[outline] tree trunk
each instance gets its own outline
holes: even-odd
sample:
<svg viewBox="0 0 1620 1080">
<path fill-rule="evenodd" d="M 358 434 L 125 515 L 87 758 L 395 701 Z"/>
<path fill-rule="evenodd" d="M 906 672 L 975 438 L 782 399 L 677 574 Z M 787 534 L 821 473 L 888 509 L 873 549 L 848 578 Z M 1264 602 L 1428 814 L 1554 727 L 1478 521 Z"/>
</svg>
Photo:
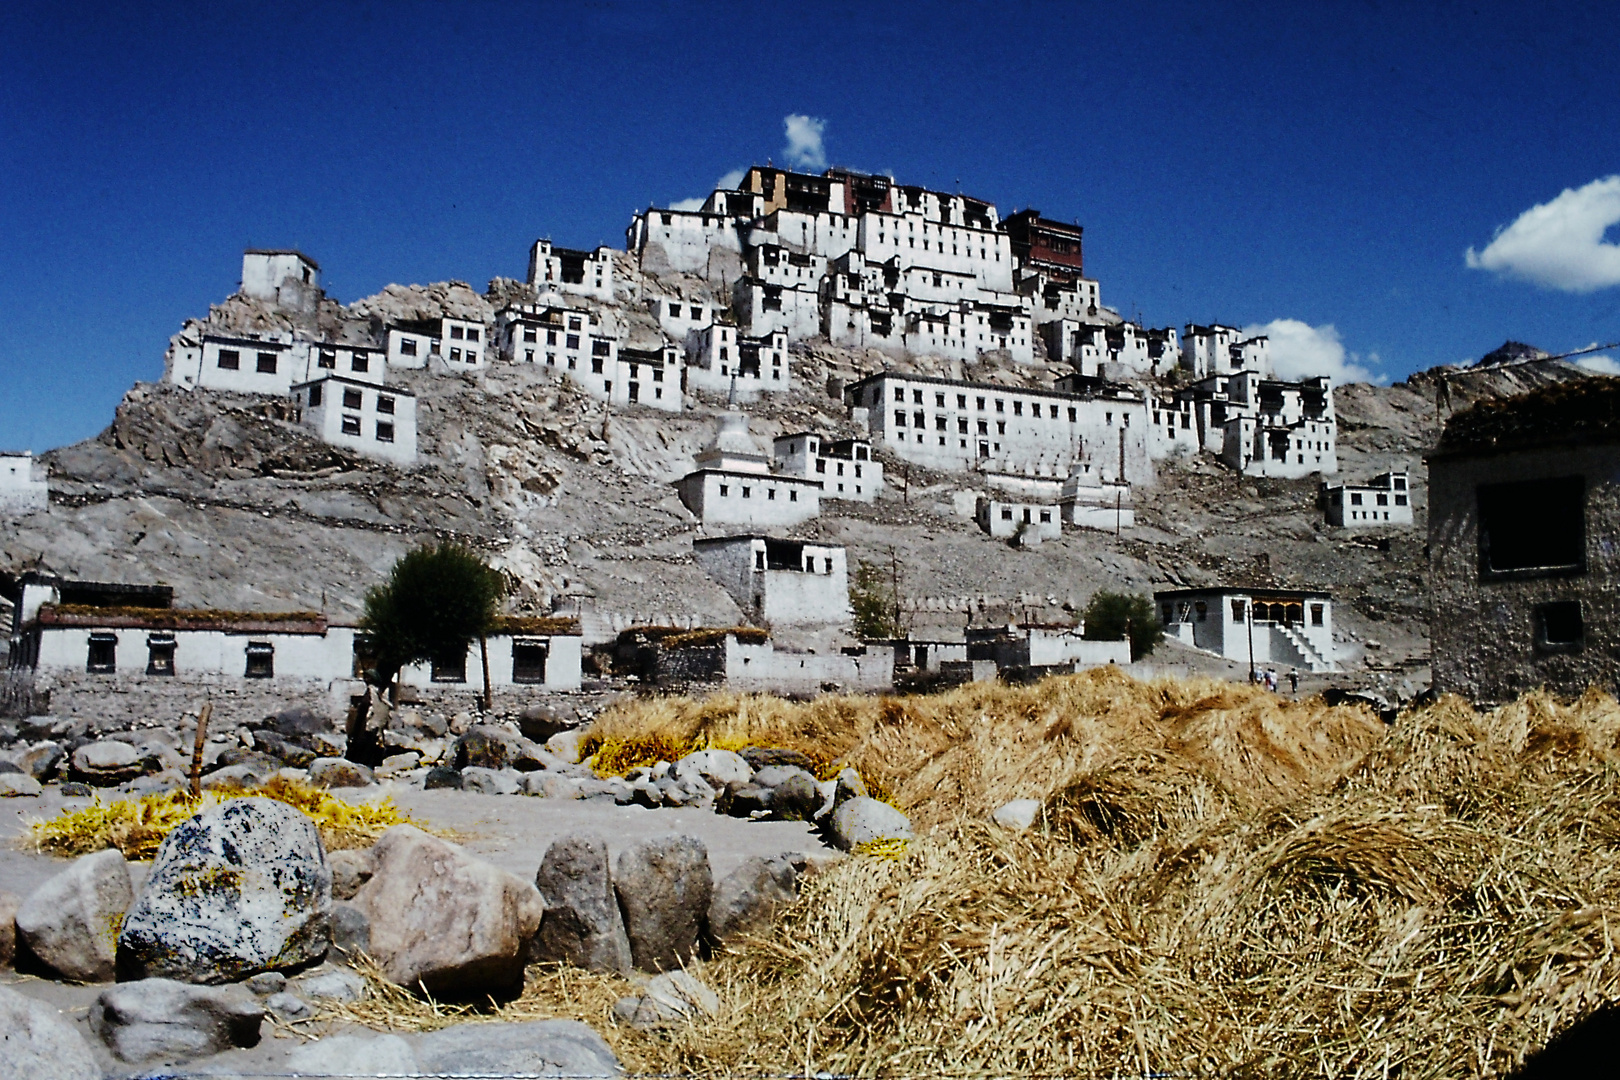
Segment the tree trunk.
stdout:
<svg viewBox="0 0 1620 1080">
<path fill-rule="evenodd" d="M 490 683 L 490 670 L 486 636 L 481 633 L 479 638 L 481 657 L 483 690 L 482 695 L 482 711 L 488 713 L 492 711 L 492 695 Z"/>
</svg>

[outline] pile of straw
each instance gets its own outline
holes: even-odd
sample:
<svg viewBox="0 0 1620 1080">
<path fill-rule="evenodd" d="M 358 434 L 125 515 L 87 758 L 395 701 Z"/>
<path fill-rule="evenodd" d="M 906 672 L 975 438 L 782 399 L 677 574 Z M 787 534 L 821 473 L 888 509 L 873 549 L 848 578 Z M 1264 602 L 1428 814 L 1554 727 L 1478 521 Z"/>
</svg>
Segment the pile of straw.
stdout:
<svg viewBox="0 0 1620 1080">
<path fill-rule="evenodd" d="M 609 1038 L 633 1071 L 745 1073 L 1189 1073 L 1354 1076 L 1504 1074 L 1558 1029 L 1620 995 L 1620 968 L 1609 928 L 1620 911 L 1620 779 L 1615 770 L 1620 704 L 1596 693 L 1567 704 L 1540 693 L 1483 715 L 1453 697 L 1404 716 L 1388 731 L 1366 710 L 1283 700 L 1256 689 L 1206 680 L 1138 682 L 1105 670 L 1022 688 L 968 687 L 935 697 L 877 700 L 828 698 L 802 705 L 758 697 L 629 703 L 603 720 L 613 736 L 700 737 L 819 748 L 883 777 L 926 834 L 897 858 L 853 858 L 808 883 L 802 900 L 766 934 L 711 960 L 701 973 L 725 1002 L 720 1017 L 655 1035 L 612 1027 Z M 606 985 L 575 1003 L 547 986 L 561 973 L 532 972 L 524 1015 L 574 1015 L 602 1026 Z M 1035 828 L 1015 835 L 985 823 L 988 809 L 1020 796 L 1043 800 Z"/>
</svg>

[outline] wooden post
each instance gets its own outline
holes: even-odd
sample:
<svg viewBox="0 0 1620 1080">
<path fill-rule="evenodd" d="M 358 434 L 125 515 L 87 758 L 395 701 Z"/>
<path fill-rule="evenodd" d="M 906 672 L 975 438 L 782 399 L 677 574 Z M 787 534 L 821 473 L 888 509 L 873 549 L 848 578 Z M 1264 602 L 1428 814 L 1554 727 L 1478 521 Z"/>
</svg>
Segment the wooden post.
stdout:
<svg viewBox="0 0 1620 1080">
<path fill-rule="evenodd" d="M 487 647 L 487 637 L 481 633 L 479 639 L 481 654 L 482 676 L 483 683 L 482 702 L 482 711 L 488 713 L 492 711 L 492 696 L 490 684 L 490 671 Z"/>
<path fill-rule="evenodd" d="M 198 717 L 193 756 L 190 773 L 190 790 L 193 797 L 201 797 L 200 781 L 206 738 L 207 726 L 211 716 L 212 706 L 211 700 L 205 700 Z"/>
</svg>

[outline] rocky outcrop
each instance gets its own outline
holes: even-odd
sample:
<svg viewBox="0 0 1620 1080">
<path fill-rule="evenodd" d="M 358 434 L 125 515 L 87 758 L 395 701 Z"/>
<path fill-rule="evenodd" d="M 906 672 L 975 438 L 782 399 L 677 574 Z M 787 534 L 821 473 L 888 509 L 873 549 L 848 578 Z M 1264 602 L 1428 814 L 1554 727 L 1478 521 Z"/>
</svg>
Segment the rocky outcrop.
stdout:
<svg viewBox="0 0 1620 1080">
<path fill-rule="evenodd" d="M 104 1075 L 91 1050 L 74 1025 L 56 1008 L 4 986 L 0 986 L 0 1076 L 28 1080 L 98 1080 Z"/>
<path fill-rule="evenodd" d="M 372 878 L 357 894 L 353 903 L 370 920 L 371 952 L 392 982 L 411 988 L 421 987 L 436 997 L 477 997 L 505 993 L 521 985 L 524 950 L 541 922 L 544 905 L 535 887 L 470 855 L 462 848 L 405 824 L 388 829 L 373 848 L 375 868 Z"/>
<path fill-rule="evenodd" d="M 608 848 L 604 841 L 595 836 L 568 836 L 552 842 L 540 864 L 535 883 L 545 905 L 545 912 L 529 953 L 531 962 L 565 962 L 589 969 L 628 974 L 632 963 L 631 950 L 612 881 Z"/>
<path fill-rule="evenodd" d="M 120 852 L 111 849 L 84 856 L 42 885 L 23 903 L 16 915 L 17 935 L 35 957 L 66 978 L 85 982 L 110 980 L 114 975 L 118 933 L 134 898 L 129 868 Z"/>
<path fill-rule="evenodd" d="M 644 970 L 658 972 L 677 969 L 693 957 L 706 920 L 712 893 L 712 877 L 705 845 L 693 836 L 671 836 L 648 839 L 623 851 L 617 862 L 615 885 L 635 966 Z"/>
<path fill-rule="evenodd" d="M 161 1057 L 187 1059 L 258 1044 L 264 1008 L 251 992 L 242 986 L 202 987 L 163 978 L 156 978 L 124 983 L 103 991 L 91 1009 L 91 1025 L 118 1058 L 134 1064 Z"/>
<path fill-rule="evenodd" d="M 118 938 L 118 969 L 123 978 L 168 977 L 201 984 L 234 981 L 265 970 L 293 968 L 321 958 L 328 945 L 332 877 L 318 832 L 308 817 L 285 803 L 257 797 L 230 800 L 183 823 L 164 839 L 145 884 Z"/>
</svg>

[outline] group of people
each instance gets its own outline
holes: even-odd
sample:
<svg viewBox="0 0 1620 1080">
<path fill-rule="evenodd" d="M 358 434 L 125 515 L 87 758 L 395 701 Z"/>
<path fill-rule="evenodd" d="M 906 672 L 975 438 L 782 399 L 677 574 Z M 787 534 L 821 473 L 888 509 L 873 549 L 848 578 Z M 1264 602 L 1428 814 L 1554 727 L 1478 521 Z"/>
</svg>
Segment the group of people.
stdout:
<svg viewBox="0 0 1620 1080">
<path fill-rule="evenodd" d="M 1265 687 L 1269 692 L 1276 693 L 1279 689 L 1279 679 L 1275 670 L 1271 669 L 1252 671 L 1251 676 L 1252 681 Z M 1297 669 L 1291 669 L 1287 676 L 1291 693 L 1297 694 L 1299 687 L 1299 675 Z"/>
</svg>

